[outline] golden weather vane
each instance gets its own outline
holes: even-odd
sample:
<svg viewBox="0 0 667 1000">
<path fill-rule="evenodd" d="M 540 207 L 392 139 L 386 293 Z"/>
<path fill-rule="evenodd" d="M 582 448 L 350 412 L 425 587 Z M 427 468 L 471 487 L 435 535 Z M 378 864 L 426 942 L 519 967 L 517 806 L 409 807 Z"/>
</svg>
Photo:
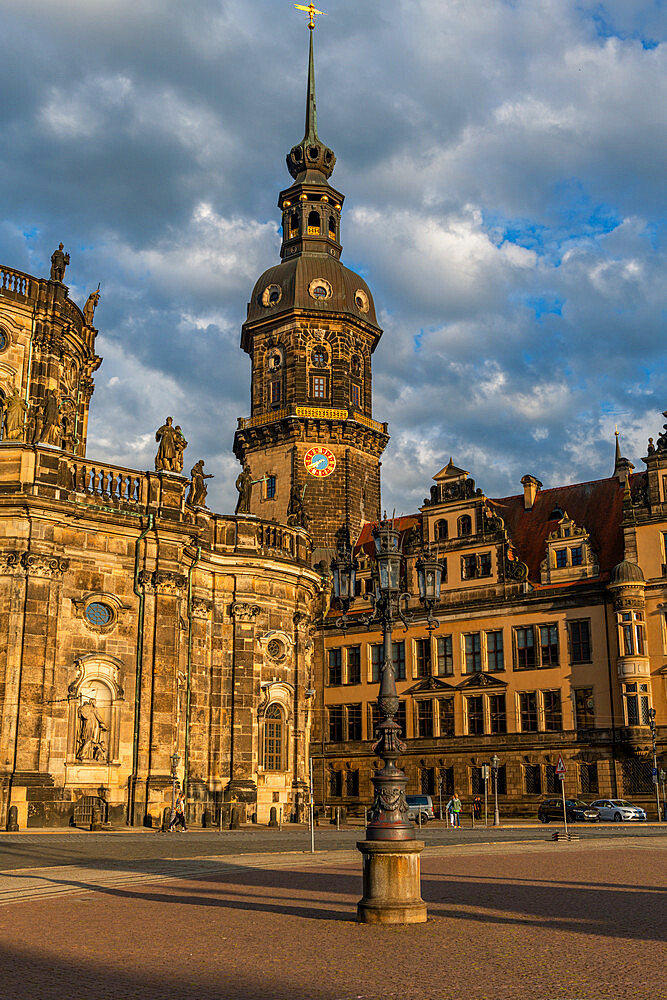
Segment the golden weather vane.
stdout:
<svg viewBox="0 0 667 1000">
<path fill-rule="evenodd" d="M 309 22 L 308 26 L 312 31 L 316 25 L 314 19 L 315 15 L 320 15 L 327 16 L 326 13 L 316 9 L 312 3 L 307 6 L 296 4 L 293 6 L 298 10 L 305 12 L 309 15 Z"/>
</svg>

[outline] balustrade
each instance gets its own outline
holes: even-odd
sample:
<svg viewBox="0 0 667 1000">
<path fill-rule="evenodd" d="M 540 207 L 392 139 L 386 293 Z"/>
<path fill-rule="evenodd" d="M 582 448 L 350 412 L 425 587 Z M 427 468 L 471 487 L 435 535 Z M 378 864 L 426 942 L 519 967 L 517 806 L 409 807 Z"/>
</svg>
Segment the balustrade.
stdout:
<svg viewBox="0 0 667 1000">
<path fill-rule="evenodd" d="M 146 475 L 131 470 L 115 468 L 97 463 L 78 461 L 73 464 L 74 491 L 105 501 L 139 506 L 145 503 L 144 487 Z"/>
<path fill-rule="evenodd" d="M 32 285 L 33 279 L 25 273 L 4 267 L 0 267 L 0 294 L 12 293 L 17 296 L 28 298 L 32 297 Z"/>
</svg>

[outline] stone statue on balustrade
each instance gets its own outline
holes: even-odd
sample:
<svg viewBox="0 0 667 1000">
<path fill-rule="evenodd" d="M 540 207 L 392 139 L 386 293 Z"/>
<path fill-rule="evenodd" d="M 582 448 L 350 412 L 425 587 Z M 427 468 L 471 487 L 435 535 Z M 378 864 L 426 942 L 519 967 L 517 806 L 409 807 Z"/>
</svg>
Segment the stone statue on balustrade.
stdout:
<svg viewBox="0 0 667 1000">
<path fill-rule="evenodd" d="M 310 520 L 304 506 L 303 499 L 305 492 L 305 486 L 303 492 L 300 491 L 298 485 L 294 484 L 291 488 L 289 501 L 287 511 L 287 523 L 291 526 L 297 526 L 309 530 Z"/>
<path fill-rule="evenodd" d="M 176 472 L 180 471 L 178 467 L 179 462 L 182 470 L 182 454 L 187 444 L 180 430 L 173 426 L 173 418 L 169 415 L 164 423 L 156 432 L 156 441 L 160 443 L 155 460 L 155 471 L 169 471 Z"/>
<path fill-rule="evenodd" d="M 70 262 L 70 257 L 69 253 L 64 253 L 64 244 L 60 243 L 58 248 L 53 253 L 51 257 L 51 264 L 50 279 L 56 281 L 63 282 L 66 268 Z"/>
<path fill-rule="evenodd" d="M 60 418 L 60 405 L 58 397 L 52 390 L 47 390 L 45 397 L 35 409 L 32 443 L 59 444 Z"/>
<path fill-rule="evenodd" d="M 2 402 L 2 417 L 4 425 L 4 440 L 22 440 L 24 436 L 25 426 L 25 416 L 29 409 L 28 405 L 20 395 L 17 387 L 15 386 L 10 395 Z"/>
<path fill-rule="evenodd" d="M 96 706 L 95 698 L 91 698 L 81 705 L 78 712 L 79 722 L 79 734 L 76 754 L 76 758 L 80 760 L 102 760 L 106 758 L 107 748 L 102 738 L 102 733 L 107 731 L 107 727 L 98 712 Z"/>
<path fill-rule="evenodd" d="M 100 298 L 100 286 L 98 283 L 98 288 L 89 294 L 83 309 L 84 322 L 88 327 L 93 327 L 94 313 Z"/>
<path fill-rule="evenodd" d="M 206 479 L 214 478 L 214 475 L 204 474 L 203 470 L 205 464 L 204 460 L 199 460 L 191 470 L 191 480 L 188 493 L 186 499 L 186 504 L 195 507 L 206 507 L 207 487 L 205 483 Z"/>
<path fill-rule="evenodd" d="M 236 488 L 239 494 L 235 510 L 235 514 L 250 514 L 250 508 L 252 489 L 252 479 L 250 471 L 246 464 L 237 478 L 236 483 Z"/>
</svg>

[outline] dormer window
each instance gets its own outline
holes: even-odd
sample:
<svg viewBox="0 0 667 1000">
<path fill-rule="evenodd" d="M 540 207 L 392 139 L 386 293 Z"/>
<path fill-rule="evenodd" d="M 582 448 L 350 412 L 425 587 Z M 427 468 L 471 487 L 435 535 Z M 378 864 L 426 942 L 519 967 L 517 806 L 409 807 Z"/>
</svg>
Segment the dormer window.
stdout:
<svg viewBox="0 0 667 1000">
<path fill-rule="evenodd" d="M 321 222 L 319 213 L 316 211 L 311 211 L 308 216 L 307 227 L 307 233 L 309 236 L 320 235 L 321 229 Z M 326 291 L 325 296 L 326 298 Z"/>
</svg>

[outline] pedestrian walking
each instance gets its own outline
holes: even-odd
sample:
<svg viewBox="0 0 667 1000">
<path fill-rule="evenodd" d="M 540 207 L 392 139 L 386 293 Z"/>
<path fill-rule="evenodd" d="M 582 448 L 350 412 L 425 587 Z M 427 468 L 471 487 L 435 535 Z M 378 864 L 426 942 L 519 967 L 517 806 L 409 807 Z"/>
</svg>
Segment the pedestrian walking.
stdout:
<svg viewBox="0 0 667 1000">
<path fill-rule="evenodd" d="M 475 819 L 478 820 L 482 817 L 481 816 L 482 802 L 480 796 L 476 796 L 473 802 L 473 811 Z"/>
<path fill-rule="evenodd" d="M 177 796 L 174 808 L 174 814 L 169 826 L 169 832 L 173 832 L 175 826 L 181 824 L 181 832 L 187 832 L 187 828 L 185 818 L 185 795 L 183 791 L 180 791 Z"/>
<path fill-rule="evenodd" d="M 451 820 L 452 827 L 460 828 L 460 814 L 462 809 L 462 805 L 457 793 L 455 791 L 452 797 L 447 804 L 446 808 Z"/>
</svg>

